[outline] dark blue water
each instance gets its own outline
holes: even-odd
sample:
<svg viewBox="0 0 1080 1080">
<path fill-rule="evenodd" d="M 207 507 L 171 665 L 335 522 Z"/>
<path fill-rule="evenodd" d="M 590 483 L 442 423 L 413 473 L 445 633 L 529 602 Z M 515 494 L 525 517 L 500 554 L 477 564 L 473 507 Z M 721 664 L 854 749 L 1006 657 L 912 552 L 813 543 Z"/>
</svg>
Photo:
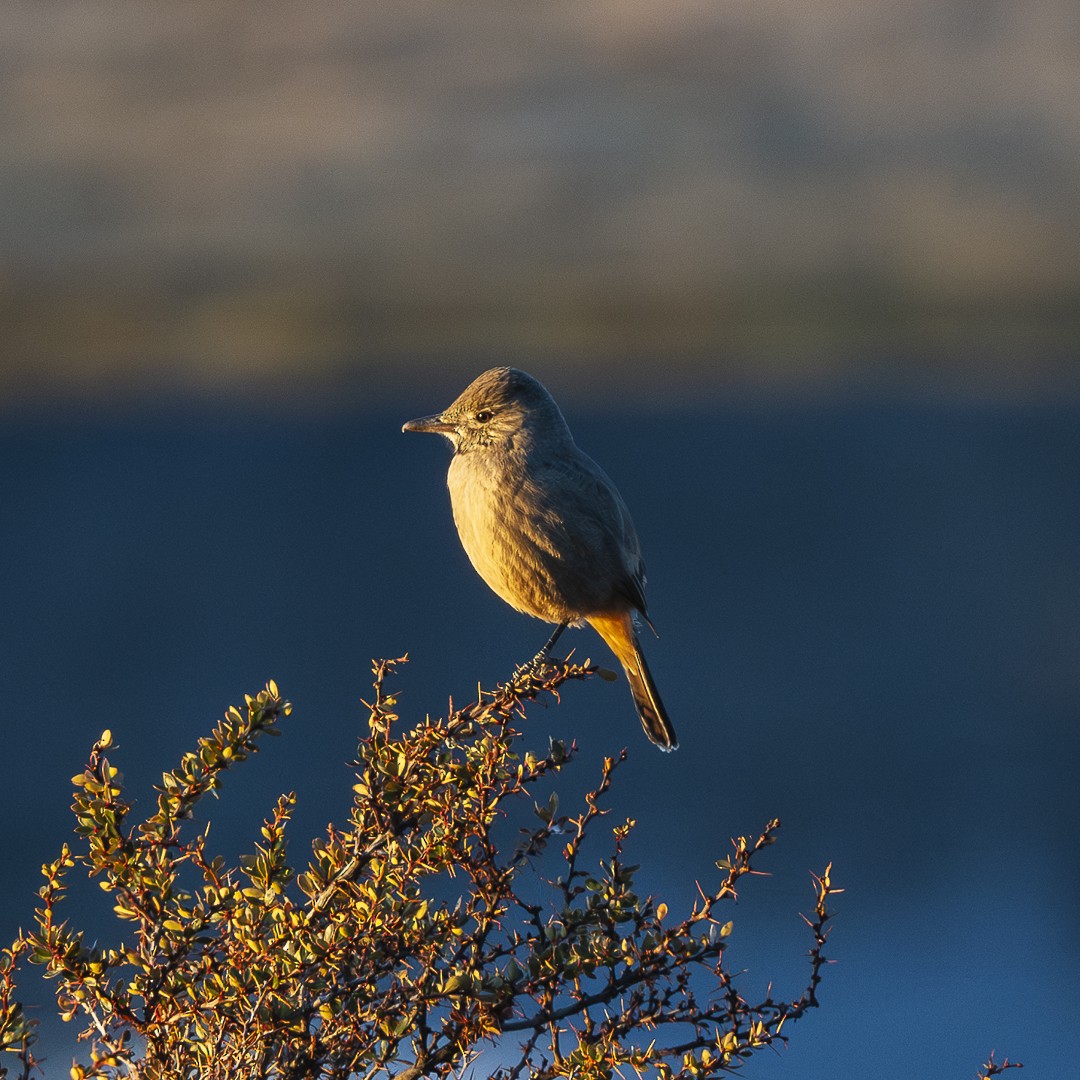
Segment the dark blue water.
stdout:
<svg viewBox="0 0 1080 1080">
<path fill-rule="evenodd" d="M 645 864 L 642 884 L 677 912 L 732 837 L 779 815 L 786 827 L 766 861 L 774 876 L 750 883 L 736 911 L 731 961 L 749 968 L 749 989 L 773 979 L 781 996 L 800 992 L 808 943 L 796 914 L 810 905 L 809 871 L 832 859 L 843 887 L 820 1011 L 790 1030 L 791 1048 L 754 1061 L 749 1076 L 970 1077 L 990 1050 L 1026 1061 L 1029 1076 L 1066 1076 L 1080 1055 L 1076 1025 L 1080 806 L 1080 408 L 1063 406 L 862 404 L 735 407 L 692 415 L 568 417 L 581 443 L 612 474 L 634 512 L 649 563 L 651 613 L 663 636 L 646 647 L 684 748 L 666 758 L 644 743 L 624 684 L 568 686 L 562 706 L 532 711 L 530 732 L 577 737 L 583 760 L 566 779 L 563 807 L 593 778 L 601 755 L 631 747 L 614 806 L 640 821 L 631 854 Z M 4 686 L 7 781 L 2 788 L 6 879 L 0 922 L 5 939 L 30 920 L 40 864 L 70 835 L 70 780 L 99 731 L 112 728 L 129 790 L 148 808 L 150 785 L 232 704 L 273 676 L 297 708 L 285 735 L 229 780 L 211 834 L 223 852 L 240 851 L 281 790 L 298 790 L 297 862 L 329 818 L 343 818 L 371 657 L 410 654 L 401 707 L 417 718 L 502 677 L 543 643 L 547 629 L 505 608 L 474 576 L 453 534 L 444 482 L 446 446 L 398 431 L 404 416 L 375 413 L 319 420 L 180 409 L 90 420 L 61 415 L 9 421 L 0 435 L 0 662 Z M 101 895 L 93 886 L 70 905 L 105 942 L 113 931 Z M 73 1030 L 48 1021 L 49 1076 L 67 1075 Z M 588 630 L 570 635 L 580 654 L 610 660 Z M 47 1006 L 48 991 L 28 980 L 27 997 Z"/>
</svg>

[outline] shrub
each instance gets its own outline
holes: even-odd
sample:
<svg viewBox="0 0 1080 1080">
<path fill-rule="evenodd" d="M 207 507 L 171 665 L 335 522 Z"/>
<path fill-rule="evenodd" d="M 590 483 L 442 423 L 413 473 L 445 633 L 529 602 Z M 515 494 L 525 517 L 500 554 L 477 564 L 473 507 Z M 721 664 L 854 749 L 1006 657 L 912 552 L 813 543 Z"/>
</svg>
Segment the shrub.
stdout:
<svg viewBox="0 0 1080 1080">
<path fill-rule="evenodd" d="M 273 683 L 226 716 L 158 785 L 156 811 L 134 826 L 106 731 L 75 781 L 76 842 L 45 867 L 35 928 L 0 955 L 0 1046 L 14 1051 L 23 1079 L 35 1072 L 33 1029 L 14 996 L 13 973 L 23 955 L 44 966 L 65 1019 L 83 1023 L 89 1061 L 71 1067 L 72 1078 L 129 1076 L 147 1080 L 270 1078 L 449 1077 L 490 1049 L 488 1074 L 505 1080 L 602 1077 L 653 1072 L 664 1080 L 694 1080 L 732 1070 L 760 1049 L 786 1038 L 786 1028 L 816 1005 L 834 889 L 828 867 L 815 879 L 807 979 L 798 995 L 747 1001 L 724 959 L 732 925 L 726 911 L 779 829 L 773 820 L 755 838 L 738 837 L 690 909 L 679 914 L 635 889 L 636 867 L 625 858 L 633 820 L 605 827 L 605 802 L 626 753 L 604 760 L 597 784 L 573 814 L 561 813 L 555 792 L 537 801 L 537 791 L 576 761 L 576 746 L 553 741 L 541 752 L 527 749 L 517 726 L 529 702 L 599 670 L 567 663 L 524 670 L 476 702 L 402 731 L 390 679 L 404 659 L 376 663 L 368 735 L 359 743 L 351 818 L 315 841 L 308 868 L 296 875 L 287 860 L 286 834 L 296 797 L 284 794 L 266 821 L 254 850 L 234 869 L 208 851 L 206 832 L 190 835 L 192 810 L 292 711 Z M 82 866 L 113 899 L 123 938 L 112 946 L 93 945 L 61 915 L 68 876 Z M 528 810 L 528 823 L 514 840 L 501 840 L 516 811 Z M 606 833 L 605 858 L 594 859 L 585 841 Z M 548 898 L 536 901 L 538 879 Z"/>
</svg>

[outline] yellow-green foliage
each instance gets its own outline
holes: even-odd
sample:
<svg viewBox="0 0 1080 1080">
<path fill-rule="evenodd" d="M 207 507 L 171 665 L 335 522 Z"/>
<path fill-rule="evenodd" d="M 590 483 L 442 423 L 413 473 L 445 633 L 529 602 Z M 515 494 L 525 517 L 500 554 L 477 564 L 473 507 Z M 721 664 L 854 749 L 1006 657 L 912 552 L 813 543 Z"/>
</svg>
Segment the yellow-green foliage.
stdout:
<svg viewBox="0 0 1080 1080">
<path fill-rule="evenodd" d="M 388 680 L 401 660 L 377 663 L 369 735 L 360 742 L 351 819 L 314 842 L 311 862 L 299 875 L 288 866 L 285 836 L 295 796 L 281 796 L 253 852 L 232 869 L 208 853 L 205 833 L 189 837 L 191 809 L 291 713 L 273 683 L 226 717 L 158 786 L 157 812 L 133 827 L 106 731 L 74 784 L 78 842 L 46 866 L 35 929 L 0 956 L 0 1046 L 12 1049 L 25 1078 L 34 1073 L 33 1032 L 14 997 L 11 974 L 22 954 L 45 966 L 64 1017 L 82 1023 L 91 1046 L 87 1063 L 71 1068 L 72 1078 L 133 1076 L 145 1080 L 280 1077 L 449 1077 L 493 1045 L 500 1049 L 487 1073 L 507 1080 L 654 1074 L 669 1080 L 690 1080 L 732 1070 L 816 1004 L 832 888 L 828 867 L 815 881 L 808 980 L 797 997 L 747 1002 L 723 962 L 731 926 L 726 910 L 779 826 L 771 821 L 757 838 L 739 838 L 691 909 L 679 915 L 635 890 L 635 867 L 623 859 L 632 820 L 603 828 L 603 803 L 622 757 L 605 759 L 598 784 L 575 814 L 561 814 L 554 794 L 536 804 L 532 790 L 573 764 L 576 748 L 553 741 L 542 754 L 526 749 L 515 726 L 528 701 L 595 672 L 594 667 L 563 664 L 525 670 L 475 703 L 403 731 Z M 60 914 L 69 873 L 83 866 L 114 899 L 119 943 L 93 948 Z M 529 814 L 516 842 L 497 841 L 498 824 L 515 805 Z M 585 853 L 586 837 L 604 844 L 604 859 Z"/>
</svg>

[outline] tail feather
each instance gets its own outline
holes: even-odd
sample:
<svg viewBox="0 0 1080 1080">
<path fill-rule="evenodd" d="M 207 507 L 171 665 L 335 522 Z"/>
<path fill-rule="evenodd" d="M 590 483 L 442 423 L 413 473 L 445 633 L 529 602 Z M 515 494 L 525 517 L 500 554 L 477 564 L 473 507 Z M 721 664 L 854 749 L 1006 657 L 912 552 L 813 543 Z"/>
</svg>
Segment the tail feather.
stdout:
<svg viewBox="0 0 1080 1080">
<path fill-rule="evenodd" d="M 643 655 L 639 647 L 636 658 L 640 669 L 636 671 L 628 666 L 624 668 L 639 715 L 644 730 L 649 739 L 663 751 L 670 751 L 678 748 L 678 740 L 672 724 L 667 714 Z"/>
<path fill-rule="evenodd" d="M 642 652 L 629 612 L 609 615 L 592 616 L 587 619 L 613 651 L 624 669 L 643 728 L 649 740 L 664 752 L 678 748 L 678 740 Z"/>
</svg>

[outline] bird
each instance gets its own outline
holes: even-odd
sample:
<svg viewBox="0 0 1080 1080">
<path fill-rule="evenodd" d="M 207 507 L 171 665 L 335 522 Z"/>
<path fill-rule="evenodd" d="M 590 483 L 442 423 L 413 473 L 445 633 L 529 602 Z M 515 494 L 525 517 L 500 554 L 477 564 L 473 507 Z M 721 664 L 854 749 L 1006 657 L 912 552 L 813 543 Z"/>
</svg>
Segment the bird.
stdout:
<svg viewBox="0 0 1080 1080">
<path fill-rule="evenodd" d="M 443 412 L 405 422 L 402 431 L 443 434 L 454 447 L 447 478 L 455 524 L 464 550 L 477 573 L 496 594 L 514 609 L 557 626 L 536 660 L 542 661 L 568 626 L 592 625 L 623 667 L 645 735 L 663 751 L 675 750 L 679 743 L 644 656 L 635 623 L 638 617 L 650 626 L 645 595 L 645 566 L 637 533 L 625 503 L 606 473 L 578 447 L 554 398 L 535 377 L 512 367 L 495 367 L 480 374 Z"/>
</svg>

